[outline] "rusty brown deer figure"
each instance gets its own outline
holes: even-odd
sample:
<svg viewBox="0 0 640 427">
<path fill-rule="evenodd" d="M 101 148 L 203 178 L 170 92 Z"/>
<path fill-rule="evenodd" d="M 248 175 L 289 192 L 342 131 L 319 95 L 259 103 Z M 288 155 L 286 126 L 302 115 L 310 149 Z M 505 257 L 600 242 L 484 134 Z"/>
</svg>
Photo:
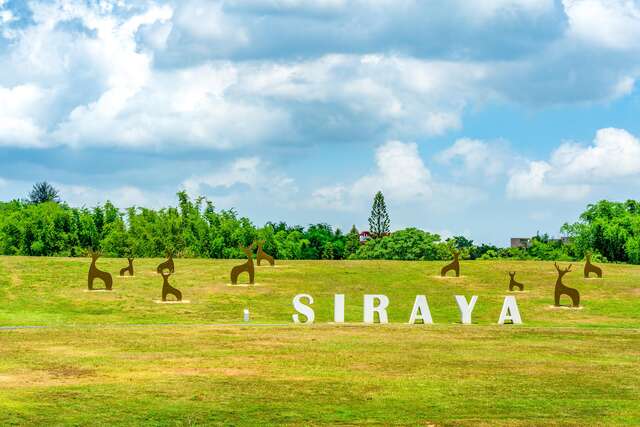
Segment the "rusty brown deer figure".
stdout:
<svg viewBox="0 0 640 427">
<path fill-rule="evenodd" d="M 454 260 L 450 263 L 444 266 L 441 270 L 441 277 L 445 277 L 447 273 L 448 272 L 452 270 L 455 272 L 455 277 L 459 277 L 460 272 L 460 268 L 459 259 L 460 251 L 453 251 L 451 252 L 454 258 Z"/>
<path fill-rule="evenodd" d="M 591 272 L 596 274 L 598 278 L 602 278 L 602 269 L 599 267 L 591 263 L 591 257 L 592 253 L 591 252 L 587 252 L 585 256 L 586 256 L 586 262 L 584 268 L 584 278 L 589 278 Z"/>
<path fill-rule="evenodd" d="M 271 266 L 274 266 L 275 262 L 273 257 L 264 252 L 262 248 L 266 240 L 262 240 L 257 242 L 257 250 L 256 257 L 257 265 L 259 266 L 261 265 L 261 261 L 264 260 L 268 262 Z"/>
<path fill-rule="evenodd" d="M 168 269 L 172 274 L 175 273 L 175 267 L 173 259 L 173 255 L 171 253 L 167 254 L 168 259 L 157 266 L 157 272 L 158 274 L 162 274 L 163 270 Z"/>
<path fill-rule="evenodd" d="M 231 283 L 235 285 L 237 282 L 238 277 L 241 273 L 246 272 L 249 274 L 249 283 L 254 285 L 254 275 L 253 252 L 254 242 L 248 247 L 244 247 L 240 246 L 240 249 L 245 253 L 247 257 L 247 261 L 240 265 L 234 266 L 231 271 Z"/>
<path fill-rule="evenodd" d="M 162 301 L 167 301 L 167 295 L 174 295 L 177 301 L 182 301 L 182 295 L 181 291 L 171 286 L 168 280 L 171 275 L 170 271 L 165 273 L 165 270 L 161 270 L 160 274 L 161 274 L 163 278 L 162 297 Z"/>
<path fill-rule="evenodd" d="M 128 262 L 128 266 L 124 268 L 121 269 L 119 273 L 120 276 L 124 276 L 126 272 L 127 274 L 128 272 L 129 276 L 134 276 L 134 271 L 133 262 L 134 258 L 127 258 Z"/>
<path fill-rule="evenodd" d="M 516 272 L 508 272 L 508 273 L 510 277 L 509 287 L 509 291 L 513 291 L 515 286 L 516 287 L 520 290 L 518 291 L 523 291 L 524 289 L 524 284 L 516 281 L 515 276 Z"/>
<path fill-rule="evenodd" d="M 567 268 L 561 269 L 555 262 L 554 264 L 556 269 L 558 273 L 558 277 L 555 286 L 555 306 L 560 306 L 560 297 L 565 294 L 571 298 L 573 307 L 579 307 L 580 299 L 580 295 L 577 289 L 572 288 L 565 286 L 562 282 L 563 276 L 567 273 L 571 271 L 571 263 Z"/>
<path fill-rule="evenodd" d="M 93 291 L 93 284 L 95 279 L 99 279 L 103 281 L 105 285 L 105 290 L 112 290 L 112 277 L 110 273 L 101 270 L 97 268 L 96 263 L 97 259 L 101 256 L 100 252 L 89 251 L 92 261 L 88 274 L 88 289 Z"/>
</svg>

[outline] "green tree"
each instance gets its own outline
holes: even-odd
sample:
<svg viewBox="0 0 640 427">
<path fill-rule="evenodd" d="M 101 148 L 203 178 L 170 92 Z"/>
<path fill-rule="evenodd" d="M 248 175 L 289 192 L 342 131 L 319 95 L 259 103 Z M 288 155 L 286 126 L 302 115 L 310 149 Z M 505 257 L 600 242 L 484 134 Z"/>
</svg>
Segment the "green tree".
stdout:
<svg viewBox="0 0 640 427">
<path fill-rule="evenodd" d="M 385 236 L 390 230 L 390 223 L 389 216 L 387 212 L 386 204 L 382 192 L 378 191 L 374 198 L 370 216 L 368 220 L 370 229 L 369 231 L 374 239 Z"/>
<path fill-rule="evenodd" d="M 359 232 L 354 224 L 351 229 L 347 235 L 345 241 L 343 257 L 347 259 L 354 254 L 357 250 L 359 246 Z"/>
<path fill-rule="evenodd" d="M 59 194 L 58 190 L 51 185 L 47 181 L 35 183 L 32 190 L 29 194 L 29 201 L 34 204 L 37 204 L 47 202 L 60 202 Z"/>
</svg>

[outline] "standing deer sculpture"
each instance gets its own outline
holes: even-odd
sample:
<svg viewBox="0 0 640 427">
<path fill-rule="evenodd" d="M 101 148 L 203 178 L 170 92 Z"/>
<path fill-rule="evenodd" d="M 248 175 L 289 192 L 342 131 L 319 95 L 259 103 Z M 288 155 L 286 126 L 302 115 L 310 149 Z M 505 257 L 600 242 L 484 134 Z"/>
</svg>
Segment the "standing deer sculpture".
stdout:
<svg viewBox="0 0 640 427">
<path fill-rule="evenodd" d="M 157 266 L 157 272 L 158 274 L 162 274 L 163 270 L 168 269 L 172 275 L 175 271 L 175 267 L 173 259 L 173 255 L 171 253 L 167 254 L 168 259 Z"/>
<path fill-rule="evenodd" d="M 95 278 L 103 281 L 105 285 L 105 290 L 112 290 L 112 277 L 110 273 L 101 270 L 97 268 L 96 263 L 97 259 L 101 256 L 100 252 L 89 251 L 89 255 L 91 256 L 92 260 L 88 274 L 88 290 L 94 290 L 93 285 Z"/>
<path fill-rule="evenodd" d="M 454 251 L 456 250 L 452 251 L 451 252 L 454 258 L 454 260 L 450 263 L 444 266 L 441 270 L 441 277 L 445 277 L 447 273 L 448 272 L 452 270 L 455 272 L 455 277 L 459 277 L 460 272 L 460 268 L 459 259 L 460 251 Z"/>
<path fill-rule="evenodd" d="M 256 257 L 257 265 L 259 266 L 261 265 L 261 261 L 264 260 L 268 262 L 271 266 L 274 266 L 275 262 L 273 257 L 264 252 L 262 248 L 266 240 L 262 240 L 257 242 L 257 250 Z"/>
<path fill-rule="evenodd" d="M 599 267 L 591 263 L 591 257 L 592 253 L 591 252 L 587 252 L 585 256 L 586 256 L 586 262 L 584 268 L 584 278 L 589 278 L 591 272 L 596 274 L 598 278 L 602 278 L 602 269 Z"/>
<path fill-rule="evenodd" d="M 253 252 L 254 242 L 248 247 L 244 247 L 240 246 L 240 249 L 245 253 L 247 257 L 247 261 L 244 263 L 233 267 L 230 274 L 231 278 L 231 283 L 235 285 L 237 281 L 239 275 L 244 272 L 247 272 L 249 276 L 249 283 L 254 285 L 254 275 Z"/>
<path fill-rule="evenodd" d="M 167 295 L 171 294 L 175 296 L 177 301 L 182 301 L 182 295 L 181 291 L 175 288 L 170 285 L 168 280 L 172 273 L 170 272 L 165 273 L 165 270 L 161 270 L 160 274 L 161 274 L 163 278 L 162 295 L 162 301 L 167 301 Z"/>
<path fill-rule="evenodd" d="M 572 288 L 565 286 L 562 282 L 563 276 L 567 273 L 571 271 L 571 263 L 567 268 L 561 269 L 555 262 L 554 264 L 556 269 L 558 273 L 558 277 L 555 286 L 555 291 L 554 300 L 555 306 L 560 306 L 560 297 L 565 294 L 571 298 L 573 307 L 579 307 L 580 299 L 580 295 L 577 289 Z"/>
<path fill-rule="evenodd" d="M 508 273 L 510 277 L 509 287 L 509 291 L 513 291 L 515 286 L 516 287 L 520 290 L 518 291 L 523 291 L 524 289 L 524 284 L 516 281 L 515 276 L 516 272 L 508 272 Z"/>
<path fill-rule="evenodd" d="M 134 276 L 134 269 L 133 264 L 134 258 L 127 258 L 128 262 L 128 266 L 124 268 L 121 269 L 119 273 L 120 276 L 124 276 L 126 272 L 127 274 L 128 272 L 129 276 Z"/>
</svg>

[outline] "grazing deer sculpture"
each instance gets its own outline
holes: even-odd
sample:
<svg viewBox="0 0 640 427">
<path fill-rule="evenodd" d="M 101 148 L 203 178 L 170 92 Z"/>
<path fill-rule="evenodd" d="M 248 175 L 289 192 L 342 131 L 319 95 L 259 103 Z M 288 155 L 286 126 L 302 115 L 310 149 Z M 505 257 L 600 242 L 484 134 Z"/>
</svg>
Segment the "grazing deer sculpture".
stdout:
<svg viewBox="0 0 640 427">
<path fill-rule="evenodd" d="M 259 266 L 261 265 L 261 261 L 264 260 L 268 262 L 271 266 L 274 266 L 275 262 L 273 257 L 264 252 L 262 248 L 266 240 L 262 240 L 257 242 L 257 250 L 256 257 L 257 265 Z"/>
<path fill-rule="evenodd" d="M 515 286 L 516 287 L 520 290 L 518 291 L 523 291 L 524 289 L 524 284 L 516 281 L 515 276 L 516 272 L 508 272 L 508 273 L 510 277 L 509 287 L 509 291 L 513 291 Z"/>
<path fill-rule="evenodd" d="M 167 295 L 171 294 L 175 296 L 177 301 L 182 301 L 182 295 L 181 291 L 175 288 L 170 285 L 168 280 L 172 273 L 170 272 L 165 273 L 165 270 L 161 270 L 160 274 L 161 274 L 163 278 L 162 297 L 162 301 L 167 301 Z"/>
<path fill-rule="evenodd" d="M 446 276 L 447 272 L 452 270 L 455 272 L 455 276 L 459 278 L 460 270 L 459 257 L 460 251 L 452 251 L 452 254 L 454 258 L 454 260 L 450 263 L 444 266 L 441 270 L 441 276 L 444 277 Z"/>
<path fill-rule="evenodd" d="M 96 263 L 97 259 L 101 256 L 101 253 L 99 252 L 90 251 L 89 254 L 92 258 L 92 262 L 88 274 L 88 289 L 93 291 L 93 284 L 95 279 L 99 279 L 103 281 L 105 285 L 106 290 L 112 290 L 112 277 L 110 273 L 101 270 L 97 268 Z"/>
<path fill-rule="evenodd" d="M 238 277 L 241 273 L 246 272 L 249 274 L 249 283 L 254 285 L 254 275 L 253 252 L 252 253 L 255 242 L 254 242 L 248 247 L 244 247 L 240 246 L 240 249 L 245 253 L 247 257 L 247 261 L 240 265 L 234 266 L 231 271 L 231 283 L 235 285 L 237 282 Z"/>
<path fill-rule="evenodd" d="M 167 260 L 161 263 L 157 266 L 157 272 L 158 274 L 162 274 L 163 270 L 168 269 L 172 275 L 175 271 L 175 268 L 173 259 L 173 255 L 169 253 L 167 256 L 168 258 Z"/>
<path fill-rule="evenodd" d="M 128 272 L 129 276 L 134 276 L 134 269 L 133 264 L 134 258 L 127 258 L 128 262 L 128 267 L 122 268 L 119 273 L 120 276 L 124 276 L 126 272 L 127 274 Z"/>
<path fill-rule="evenodd" d="M 562 279 L 565 274 L 571 271 L 571 263 L 567 268 L 561 269 L 555 262 L 554 264 L 556 269 L 558 273 L 558 277 L 555 286 L 555 306 L 560 306 L 560 299 L 561 295 L 566 295 L 571 298 L 573 307 L 579 307 L 580 299 L 580 295 L 577 289 L 571 288 L 566 286 L 562 283 Z"/>
<path fill-rule="evenodd" d="M 586 255 L 586 262 L 584 268 L 584 278 L 589 278 L 591 272 L 596 274 L 598 278 L 602 278 L 602 269 L 599 267 L 591 263 L 591 252 L 587 252 Z"/>
</svg>

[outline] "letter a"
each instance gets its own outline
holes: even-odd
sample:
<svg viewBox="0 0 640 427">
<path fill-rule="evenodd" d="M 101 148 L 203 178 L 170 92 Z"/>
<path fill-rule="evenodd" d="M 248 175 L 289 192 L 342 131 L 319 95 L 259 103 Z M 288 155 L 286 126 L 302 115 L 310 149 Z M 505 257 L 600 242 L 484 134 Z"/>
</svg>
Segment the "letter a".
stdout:
<svg viewBox="0 0 640 427">
<path fill-rule="evenodd" d="M 416 295 L 414 305 L 410 317 L 409 324 L 415 324 L 417 320 L 423 320 L 423 324 L 433 324 L 433 323 L 427 299 L 425 295 Z"/>
<path fill-rule="evenodd" d="M 522 322 L 518 307 L 515 296 L 505 296 L 502 308 L 498 322 L 501 325 L 505 324 L 505 321 L 510 321 L 514 324 L 522 324 Z"/>
<path fill-rule="evenodd" d="M 310 307 L 302 303 L 300 299 L 305 298 L 309 300 L 308 304 L 313 304 L 314 302 L 313 297 L 307 294 L 297 294 L 293 299 L 293 306 L 297 312 L 303 315 L 307 318 L 306 322 L 301 322 L 298 314 L 292 315 L 294 323 L 313 323 L 315 318 L 314 310 Z"/>
<path fill-rule="evenodd" d="M 471 298 L 471 300 L 468 304 L 465 297 L 461 295 L 454 295 L 460 311 L 461 315 L 461 324 L 472 324 L 471 318 L 471 314 L 473 310 L 478 297 L 474 295 Z"/>
</svg>

